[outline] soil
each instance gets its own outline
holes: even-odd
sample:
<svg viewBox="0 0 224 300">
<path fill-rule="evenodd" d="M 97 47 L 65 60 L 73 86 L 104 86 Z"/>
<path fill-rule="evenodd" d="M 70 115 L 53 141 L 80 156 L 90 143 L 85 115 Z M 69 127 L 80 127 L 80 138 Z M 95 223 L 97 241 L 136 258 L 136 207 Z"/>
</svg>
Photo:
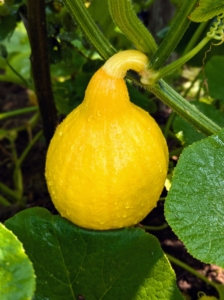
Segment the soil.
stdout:
<svg viewBox="0 0 224 300">
<path fill-rule="evenodd" d="M 49 197 L 44 177 L 44 171 L 46 148 L 44 139 L 40 139 L 34 146 L 25 160 L 22 167 L 24 187 L 24 193 L 27 199 L 27 208 L 37 206 L 45 207 L 54 214 L 57 213 Z M 162 230 L 149 232 L 158 238 L 164 251 L 187 264 L 205 276 L 210 280 L 223 284 L 224 282 L 224 273 L 222 269 L 214 265 L 208 265 L 201 262 L 192 257 L 186 250 L 181 241 L 175 235 L 169 226 Z M 198 300 L 198 292 L 204 292 L 205 294 L 218 297 L 216 290 L 179 266 L 172 264 L 176 273 L 177 283 L 182 293 L 186 294 L 186 299 Z M 0 113 L 5 112 L 31 105 L 30 104 L 26 91 L 22 88 L 9 83 L 0 83 Z M 7 139 L 0 139 L 0 181 L 12 188 L 12 181 L 13 163 L 11 155 L 11 151 L 9 143 Z M 150 218 L 148 217 L 143 221 L 142 225 L 151 225 L 156 226 L 164 224 L 165 221 L 163 211 L 163 201 L 159 201 L 158 206 L 150 214 Z M 26 124 L 28 119 L 33 114 L 28 114 L 0 121 L 1 129 L 8 129 L 17 127 Z M 20 155 L 31 139 L 31 133 L 27 130 L 19 132 L 16 142 L 16 149 Z M 13 205 L 9 207 L 0 207 L 0 221 L 3 222 L 23 208 Z M 33 132 L 33 135 L 41 129 L 41 119 Z M 161 115 L 158 116 L 159 122 L 163 119 Z"/>
</svg>

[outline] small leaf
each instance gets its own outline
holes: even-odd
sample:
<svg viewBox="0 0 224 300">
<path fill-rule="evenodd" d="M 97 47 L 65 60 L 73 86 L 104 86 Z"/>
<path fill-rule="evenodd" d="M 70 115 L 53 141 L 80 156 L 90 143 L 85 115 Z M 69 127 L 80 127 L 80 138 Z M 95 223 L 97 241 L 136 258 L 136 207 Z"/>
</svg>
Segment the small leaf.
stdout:
<svg viewBox="0 0 224 300">
<path fill-rule="evenodd" d="M 7 15 L 9 16 L 3 17 L 1 18 L 0 35 L 0 41 L 1 41 L 7 37 L 15 28 L 16 26 L 16 17 L 11 15 Z"/>
<path fill-rule="evenodd" d="M 206 76 L 208 79 L 208 83 L 210 95 L 214 98 L 217 99 L 224 101 L 224 90 L 223 77 L 224 61 L 224 57 L 222 56 L 213 56 L 208 62 L 205 67 L 205 72 Z"/>
<path fill-rule="evenodd" d="M 82 297 L 87 300 L 122 300 L 126 299 L 139 300 L 159 299 L 164 300 L 184 300 L 175 284 L 175 275 L 162 251 L 158 241 L 155 237 L 146 233 L 141 228 L 128 228 L 120 230 L 102 231 L 85 230 L 76 226 L 60 216 L 53 216 L 44 208 L 32 208 L 21 212 L 6 222 L 6 226 L 12 230 L 23 242 L 25 248 L 34 266 L 37 276 L 37 288 L 34 300 L 48 299 L 55 300 L 76 300 Z"/>
<path fill-rule="evenodd" d="M 197 7 L 195 9 L 191 14 L 190 17 L 191 20 L 195 22 L 205 22 L 222 13 L 224 13 L 224 3 L 223 1 L 205 0 L 200 0 Z"/>
<path fill-rule="evenodd" d="M 0 239 L 1 243 L 0 254 L 0 294 L 2 300 L 27 300 L 32 299 L 34 293 L 35 287 L 35 277 L 33 268 L 32 264 L 25 253 L 22 245 L 15 235 L 2 224 L 0 222 Z"/>
<path fill-rule="evenodd" d="M 165 203 L 165 215 L 169 224 L 177 235 L 183 242 L 190 253 L 198 259 L 206 263 L 215 264 L 224 267 L 224 257 L 223 255 L 224 241 L 223 237 L 224 223 L 223 213 L 224 209 L 224 204 L 223 200 L 224 196 L 224 163 L 223 159 L 224 155 L 224 129 L 217 134 L 207 138 L 193 144 L 184 150 L 179 160 L 173 176 L 172 185 Z"/>
</svg>

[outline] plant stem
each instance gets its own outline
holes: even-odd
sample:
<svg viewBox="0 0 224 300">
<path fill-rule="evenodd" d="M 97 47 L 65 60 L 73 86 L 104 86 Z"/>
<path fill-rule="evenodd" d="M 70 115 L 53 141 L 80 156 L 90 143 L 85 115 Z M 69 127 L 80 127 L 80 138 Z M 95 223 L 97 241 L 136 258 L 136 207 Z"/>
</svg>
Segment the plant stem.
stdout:
<svg viewBox="0 0 224 300">
<path fill-rule="evenodd" d="M 185 119 L 192 124 L 195 128 L 208 135 L 218 132 L 221 128 L 215 124 L 208 118 L 184 99 L 162 80 L 160 80 L 156 85 L 150 86 L 144 85 L 137 80 L 133 76 L 129 75 L 128 78 L 138 85 L 147 89 L 154 94 L 166 104 L 172 108 L 176 112 Z M 91 36 L 91 34 L 96 33 L 92 37 L 94 47 L 95 47 L 98 52 L 104 59 L 108 59 L 112 55 L 114 54 L 114 48 L 110 44 L 105 37 L 101 39 L 102 34 L 88 13 L 87 10 L 83 4 L 83 0 L 78 0 L 74 1 L 70 0 L 64 0 L 65 5 L 69 8 L 69 11 L 74 19 L 80 26 L 83 31 L 87 36 Z M 104 40 L 104 44 L 105 42 L 103 49 L 101 49 L 101 45 Z M 84 6 L 84 8 L 80 9 L 76 8 L 79 6 Z"/>
<path fill-rule="evenodd" d="M 90 42 L 105 60 L 109 58 L 111 56 L 116 53 L 116 51 L 113 47 L 107 40 L 100 30 L 98 28 L 94 22 L 84 4 L 84 0 L 74 0 L 76 1 L 68 0 L 63 0 L 63 2 L 65 6 L 68 10 L 71 15 L 71 16 L 78 24 L 87 38 Z"/>
<path fill-rule="evenodd" d="M 19 159 L 17 159 L 13 175 L 14 183 L 18 192 L 19 196 L 20 194 L 19 201 L 18 199 L 19 204 L 24 205 L 24 203 L 22 203 L 23 199 L 22 197 L 23 193 L 23 181 L 22 177 L 21 166 L 24 160 L 31 149 L 37 141 L 42 135 L 42 130 L 38 132 L 22 153 Z"/>
<path fill-rule="evenodd" d="M 173 263 L 177 265 L 194 275 L 209 285 L 213 286 L 218 292 L 220 295 L 221 296 L 220 289 L 219 288 L 219 284 L 217 284 L 209 280 L 204 276 L 192 268 L 187 264 L 172 256 L 166 253 L 165 254 L 171 263 Z M 222 299 L 224 298 L 220 297 L 220 299 Z"/>
<path fill-rule="evenodd" d="M 40 131 L 39 131 L 29 143 L 28 145 L 22 153 L 18 160 L 17 159 L 16 167 L 19 168 L 20 168 L 24 160 L 28 154 L 31 149 L 38 140 L 42 135 L 43 134 L 42 130 Z"/>
<path fill-rule="evenodd" d="M 12 156 L 15 167 L 13 174 L 13 181 L 15 189 L 15 192 L 17 196 L 17 202 L 20 202 L 21 200 L 23 188 L 22 175 L 21 169 L 16 170 L 16 166 L 18 159 L 17 150 L 15 145 L 14 140 L 10 140 Z"/>
<path fill-rule="evenodd" d="M 189 51 L 193 49 L 198 42 L 198 41 L 206 27 L 207 27 L 208 23 L 209 22 L 202 22 L 202 24 L 201 22 L 191 38 L 186 47 L 183 53 L 183 56 L 189 52 Z"/>
<path fill-rule="evenodd" d="M 0 182 L 0 189 L 3 194 L 7 196 L 14 202 L 18 201 L 18 197 L 19 198 L 17 193 L 5 185 L 4 183 Z"/>
<path fill-rule="evenodd" d="M 27 89 L 29 85 L 25 78 L 22 77 L 10 64 L 6 58 L 5 59 L 6 63 L 8 66 L 16 76 L 20 78 L 21 82 L 23 82 L 23 84 Z"/>
<path fill-rule="evenodd" d="M 169 226 L 167 225 L 169 224 L 165 223 L 159 226 L 150 226 L 140 225 L 140 227 L 146 230 L 153 231 L 162 230 L 167 228 Z"/>
<path fill-rule="evenodd" d="M 30 120 L 28 120 L 28 122 L 24 125 L 17 127 L 16 127 L 12 130 L 16 130 L 14 131 L 19 132 L 25 130 L 30 131 L 30 129 L 31 129 L 35 126 L 38 121 L 40 116 L 39 111 L 37 111 L 37 113 L 32 116 Z"/>
<path fill-rule="evenodd" d="M 183 98 L 186 98 L 188 94 L 193 87 L 196 82 L 199 78 L 200 76 L 200 71 L 191 82 L 190 86 L 184 91 Z"/>
<path fill-rule="evenodd" d="M 11 205 L 9 201 L 2 196 L 0 194 L 0 204 L 4 206 L 10 206 Z"/>
<path fill-rule="evenodd" d="M 211 39 L 210 37 L 206 36 L 198 45 L 184 56 L 170 64 L 164 67 L 155 73 L 154 75 L 156 79 L 157 80 L 163 78 L 168 75 L 175 71 L 199 52 Z"/>
<path fill-rule="evenodd" d="M 167 84 L 162 79 L 157 84 L 152 87 L 148 86 L 148 89 L 156 95 L 160 99 L 177 113 L 191 124 L 198 130 L 205 134 L 205 135 L 209 135 L 214 134 L 221 130 L 221 128 L 202 113 L 192 105 L 183 98 L 176 92 Z"/>
<path fill-rule="evenodd" d="M 131 0 L 108 0 L 108 2 L 110 13 L 115 23 L 128 38 L 135 46 L 139 50 L 147 54 L 150 59 L 155 52 L 156 52 L 157 48 L 156 42 L 151 34 L 137 17 L 132 5 Z"/>
<path fill-rule="evenodd" d="M 174 50 L 191 22 L 189 18 L 188 17 L 190 14 L 194 9 L 198 1 L 199 0 L 185 0 L 182 6 L 176 15 L 167 34 L 156 52 L 153 56 L 151 60 L 151 65 L 152 69 L 156 70 L 160 68 L 166 61 L 170 55 Z"/>
<path fill-rule="evenodd" d="M 6 119 L 7 118 L 12 117 L 23 114 L 33 112 L 38 110 L 38 107 L 37 106 L 33 106 L 31 107 L 25 108 L 12 111 L 3 113 L 0 113 L 0 120 Z"/>
<path fill-rule="evenodd" d="M 171 114 L 170 114 L 165 126 L 164 130 L 163 131 L 164 137 L 166 138 L 168 137 L 168 133 L 176 115 L 177 114 L 173 111 L 172 110 Z"/>
<path fill-rule="evenodd" d="M 43 129 L 46 140 L 47 145 L 48 145 L 54 133 L 55 129 L 57 125 L 57 113 L 54 101 L 51 83 L 48 52 L 47 37 L 46 21 L 45 14 L 45 0 L 27 0 L 28 26 L 28 34 L 32 51 L 31 56 L 31 63 L 34 82 L 35 88 L 36 93 L 40 111 L 43 121 Z"/>
</svg>

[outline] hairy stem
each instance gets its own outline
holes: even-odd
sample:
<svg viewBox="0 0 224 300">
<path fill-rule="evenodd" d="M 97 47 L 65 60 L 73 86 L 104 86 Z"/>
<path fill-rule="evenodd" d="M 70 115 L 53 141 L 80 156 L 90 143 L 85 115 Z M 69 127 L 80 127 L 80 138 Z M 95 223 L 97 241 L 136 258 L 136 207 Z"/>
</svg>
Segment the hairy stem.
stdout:
<svg viewBox="0 0 224 300">
<path fill-rule="evenodd" d="M 157 48 L 156 42 L 151 34 L 137 17 L 132 5 L 131 0 L 108 0 L 109 10 L 110 8 L 110 13 L 115 23 L 128 38 L 135 46 L 139 50 L 147 54 L 150 59 L 155 52 L 156 52 Z"/>
<path fill-rule="evenodd" d="M 177 113 L 191 124 L 198 130 L 207 135 L 211 135 L 216 133 L 222 129 L 192 105 L 183 98 L 176 92 L 167 84 L 162 79 L 157 84 L 152 87 L 148 86 L 148 89 L 152 91 L 155 95 L 170 107 Z"/>
<path fill-rule="evenodd" d="M 84 4 L 83 0 L 78 0 L 74 1 L 70 0 L 63 0 L 63 2 L 65 6 L 68 10 L 72 17 L 75 21 L 81 28 L 83 32 L 87 38 L 90 42 L 105 60 L 109 58 L 111 56 L 116 53 L 116 51 L 113 47 L 107 40 L 100 30 L 98 28 L 92 19 L 89 13 Z"/>
</svg>

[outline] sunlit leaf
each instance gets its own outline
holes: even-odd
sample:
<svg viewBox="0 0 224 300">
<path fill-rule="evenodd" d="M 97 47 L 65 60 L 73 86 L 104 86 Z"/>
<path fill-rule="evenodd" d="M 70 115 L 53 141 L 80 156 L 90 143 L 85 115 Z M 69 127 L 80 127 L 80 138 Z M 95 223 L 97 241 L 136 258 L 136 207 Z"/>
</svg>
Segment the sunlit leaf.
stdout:
<svg viewBox="0 0 224 300">
<path fill-rule="evenodd" d="M 165 203 L 165 215 L 168 222 L 172 229 L 184 244 L 187 249 L 193 256 L 202 261 L 207 263 L 214 264 L 224 267 L 224 258 L 223 253 L 224 241 L 223 237 L 224 225 L 223 210 L 224 212 L 224 204 L 223 200 L 224 196 L 224 163 L 223 159 L 224 155 L 224 129 L 217 134 L 207 138 L 193 144 L 184 150 L 179 160 L 173 176 L 172 185 Z"/>
<path fill-rule="evenodd" d="M 157 299 L 162 300 L 184 300 L 176 286 L 174 273 L 161 248 L 157 239 L 140 228 L 128 228 L 120 230 L 102 231 L 86 230 L 78 227 L 59 216 L 53 216 L 44 208 L 33 208 L 21 212 L 6 222 L 6 226 L 16 234 L 22 242 L 34 266 L 37 277 L 37 288 L 34 300 L 42 300 L 46 299 L 57 300 L 76 300 L 82 297 L 87 300 L 122 300 L 126 299 L 139 300 Z"/>
<path fill-rule="evenodd" d="M 224 13 L 224 2 L 221 0 L 215 0 L 217 1 L 211 0 L 200 0 L 197 6 L 190 16 L 190 19 L 195 22 L 205 22 L 214 17 L 221 14 L 222 13 Z"/>
<path fill-rule="evenodd" d="M 1 243 L 0 250 L 0 295 L 2 300 L 31 300 L 34 293 L 35 287 L 35 277 L 33 268 L 31 263 L 29 259 L 25 253 L 22 245 L 15 235 L 2 224 L 0 222 L 0 239 Z"/>
</svg>

